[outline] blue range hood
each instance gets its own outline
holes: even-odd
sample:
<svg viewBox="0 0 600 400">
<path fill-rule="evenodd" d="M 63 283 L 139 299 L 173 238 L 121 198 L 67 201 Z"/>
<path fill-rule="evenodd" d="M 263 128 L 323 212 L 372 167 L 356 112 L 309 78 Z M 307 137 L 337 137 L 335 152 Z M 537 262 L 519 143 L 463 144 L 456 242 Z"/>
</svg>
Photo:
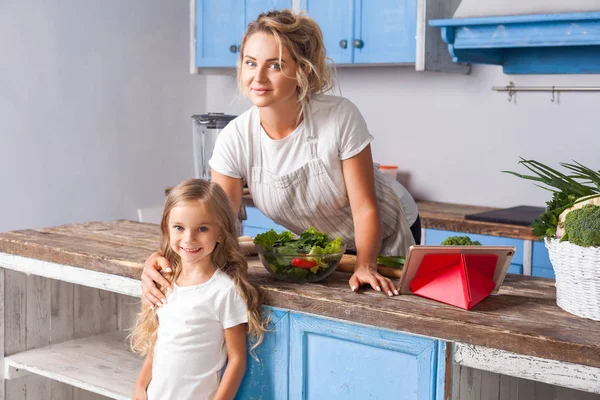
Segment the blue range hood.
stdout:
<svg viewBox="0 0 600 400">
<path fill-rule="evenodd" d="M 502 65 L 505 74 L 600 74 L 600 12 L 581 12 L 579 13 L 567 13 L 470 18 L 458 18 L 428 21 L 431 26 L 440 27 L 442 38 L 448 45 L 449 51 L 455 62 Z"/>
</svg>

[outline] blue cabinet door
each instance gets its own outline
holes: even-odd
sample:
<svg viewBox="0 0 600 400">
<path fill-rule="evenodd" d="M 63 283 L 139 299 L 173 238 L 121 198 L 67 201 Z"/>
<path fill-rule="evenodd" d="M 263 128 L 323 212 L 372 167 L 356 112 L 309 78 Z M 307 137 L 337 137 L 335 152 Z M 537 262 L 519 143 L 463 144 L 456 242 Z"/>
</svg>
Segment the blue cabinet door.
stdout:
<svg viewBox="0 0 600 400">
<path fill-rule="evenodd" d="M 286 399 L 288 395 L 288 379 L 290 318 L 288 311 L 279 310 L 267 307 L 265 315 L 270 315 L 271 320 L 263 341 L 255 351 L 256 360 L 251 354 L 248 355 L 246 372 L 235 399 L 246 400 L 250 399 L 273 400 Z"/>
<path fill-rule="evenodd" d="M 196 0 L 196 67 L 228 67 L 235 66 L 238 54 L 237 48 L 240 44 L 244 31 L 244 0 Z"/>
<path fill-rule="evenodd" d="M 353 46 L 354 32 L 353 9 L 353 0 L 305 0 L 300 5 L 307 11 L 308 15 L 318 23 L 323 33 L 324 41 L 327 54 L 335 63 L 344 64 L 349 64 L 353 62 Z"/>
<path fill-rule="evenodd" d="M 253 207 L 246 207 L 246 211 L 247 219 L 243 223 L 243 234 L 249 236 L 253 237 L 259 233 L 263 233 L 271 229 L 273 229 L 279 233 L 287 229 L 286 228 L 278 224 L 260 212 L 257 208 Z"/>
<path fill-rule="evenodd" d="M 537 241 L 533 243 L 532 254 L 532 276 L 542 277 L 555 279 L 555 274 L 551 263 L 549 258 L 549 254 L 544 242 Z"/>
<path fill-rule="evenodd" d="M 352 324 L 292 312 L 290 323 L 290 355 L 289 400 L 349 399 L 399 399 L 422 400 L 443 399 L 444 391 L 443 378 L 445 374 L 445 345 L 440 347 L 438 340 L 419 337 L 381 329 Z"/>
<path fill-rule="evenodd" d="M 514 246 L 516 250 L 507 273 L 519 274 L 523 274 L 523 254 L 524 245 L 523 240 L 511 238 L 493 236 L 489 235 L 472 234 L 468 233 L 431 229 L 427 229 L 425 235 L 425 245 L 438 245 L 448 237 L 451 236 L 469 236 L 474 241 L 479 241 L 482 245 L 499 246 Z"/>
<path fill-rule="evenodd" d="M 417 0 L 355 0 L 355 25 L 354 40 L 359 40 L 356 44 L 352 43 L 354 47 L 354 63 L 414 63 L 416 59 L 416 38 Z"/>
<path fill-rule="evenodd" d="M 273 10 L 279 10 L 287 8 L 292 9 L 292 0 L 246 0 L 245 13 L 245 21 L 244 32 L 248 23 L 254 21 L 261 13 Z"/>
</svg>

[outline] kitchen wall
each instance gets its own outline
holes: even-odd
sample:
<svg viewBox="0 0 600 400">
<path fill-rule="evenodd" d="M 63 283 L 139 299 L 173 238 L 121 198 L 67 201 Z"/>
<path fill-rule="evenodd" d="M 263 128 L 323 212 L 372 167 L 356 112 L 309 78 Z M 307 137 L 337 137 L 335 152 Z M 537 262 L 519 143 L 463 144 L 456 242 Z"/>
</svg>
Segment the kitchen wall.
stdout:
<svg viewBox="0 0 600 400">
<path fill-rule="evenodd" d="M 164 200 L 164 188 L 193 175 L 190 116 L 205 109 L 204 77 L 189 75 L 189 2 L 166 2 L 158 0 L 132 1 L 107 0 L 98 2 L 67 0 L 57 2 L 4 0 L 0 7 L 0 231 L 53 225 L 83 221 L 122 218 L 136 219 L 135 208 L 161 204 Z"/>
<path fill-rule="evenodd" d="M 508 94 L 491 91 L 491 86 L 506 86 L 510 81 L 523 86 L 600 86 L 600 75 L 581 75 L 511 76 L 503 74 L 501 67 L 476 65 L 469 76 L 429 72 L 415 72 L 411 67 L 346 67 L 337 69 L 341 94 L 357 104 L 375 138 L 372 145 L 375 161 L 399 166 L 401 171 L 409 175 L 408 189 L 417 197 L 430 200 L 502 207 L 524 204 L 543 206 L 550 194 L 531 183 L 499 172 L 503 170 L 527 171 L 517 165 L 520 156 L 538 160 L 558 168 L 558 163 L 575 160 L 600 170 L 600 93 L 561 93 L 559 103 L 551 102 L 551 93 L 517 93 L 516 104 L 507 102 Z M 210 110 L 239 113 L 249 105 L 238 93 L 232 76 L 212 75 L 207 78 L 206 104 Z"/>
</svg>

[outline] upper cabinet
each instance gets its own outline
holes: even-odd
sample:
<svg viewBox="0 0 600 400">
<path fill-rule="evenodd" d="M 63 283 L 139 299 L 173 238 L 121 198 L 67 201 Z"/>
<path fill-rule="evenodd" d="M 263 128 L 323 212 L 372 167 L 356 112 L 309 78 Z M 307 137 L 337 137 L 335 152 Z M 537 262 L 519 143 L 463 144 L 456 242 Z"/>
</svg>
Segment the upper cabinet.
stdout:
<svg viewBox="0 0 600 400">
<path fill-rule="evenodd" d="M 191 73 L 197 73 L 199 67 L 231 67 L 235 66 L 242 38 L 248 23 L 255 19 L 260 13 L 275 9 L 292 8 L 292 0 L 191 0 Z"/>
<path fill-rule="evenodd" d="M 322 30 L 328 56 L 338 65 L 414 65 L 417 71 L 432 70 L 467 73 L 470 66 L 453 63 L 439 34 L 434 28 L 428 26 L 427 20 L 434 18 L 447 18 L 452 16 L 461 0 L 191 0 L 191 73 L 198 73 L 201 68 L 235 67 L 242 37 L 249 22 L 253 20 L 262 12 L 275 9 L 290 8 L 297 12 L 303 10 L 319 24 Z"/>
<path fill-rule="evenodd" d="M 328 55 L 338 64 L 405 64 L 414 64 L 416 59 L 416 42 L 417 4 L 416 0 L 305 0 L 303 4 L 308 13 L 320 26 L 322 30 Z"/>
</svg>

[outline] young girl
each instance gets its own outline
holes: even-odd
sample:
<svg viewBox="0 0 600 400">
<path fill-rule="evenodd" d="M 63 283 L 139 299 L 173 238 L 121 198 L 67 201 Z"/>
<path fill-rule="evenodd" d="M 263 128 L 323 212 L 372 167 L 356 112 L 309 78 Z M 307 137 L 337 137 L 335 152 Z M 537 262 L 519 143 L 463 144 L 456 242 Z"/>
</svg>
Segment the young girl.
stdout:
<svg viewBox="0 0 600 400">
<path fill-rule="evenodd" d="M 238 246 L 235 219 L 230 202 L 225 193 L 217 183 L 194 179 L 185 181 L 174 188 L 167 197 L 161 223 L 161 252 L 170 263 L 173 271 L 165 276 L 172 289 L 165 291 L 168 302 L 155 308 L 144 303 L 130 338 L 132 350 L 145 354 L 146 358 L 136 383 L 134 399 L 160 400 L 165 399 L 233 399 L 238 389 L 246 368 L 246 331 L 250 333 L 254 343 L 252 349 L 259 345 L 262 340 L 265 328 L 261 315 L 261 296 L 258 290 L 250 284 L 247 278 L 247 263 Z M 227 360 L 227 366 L 221 377 L 222 368 Z"/>
</svg>

